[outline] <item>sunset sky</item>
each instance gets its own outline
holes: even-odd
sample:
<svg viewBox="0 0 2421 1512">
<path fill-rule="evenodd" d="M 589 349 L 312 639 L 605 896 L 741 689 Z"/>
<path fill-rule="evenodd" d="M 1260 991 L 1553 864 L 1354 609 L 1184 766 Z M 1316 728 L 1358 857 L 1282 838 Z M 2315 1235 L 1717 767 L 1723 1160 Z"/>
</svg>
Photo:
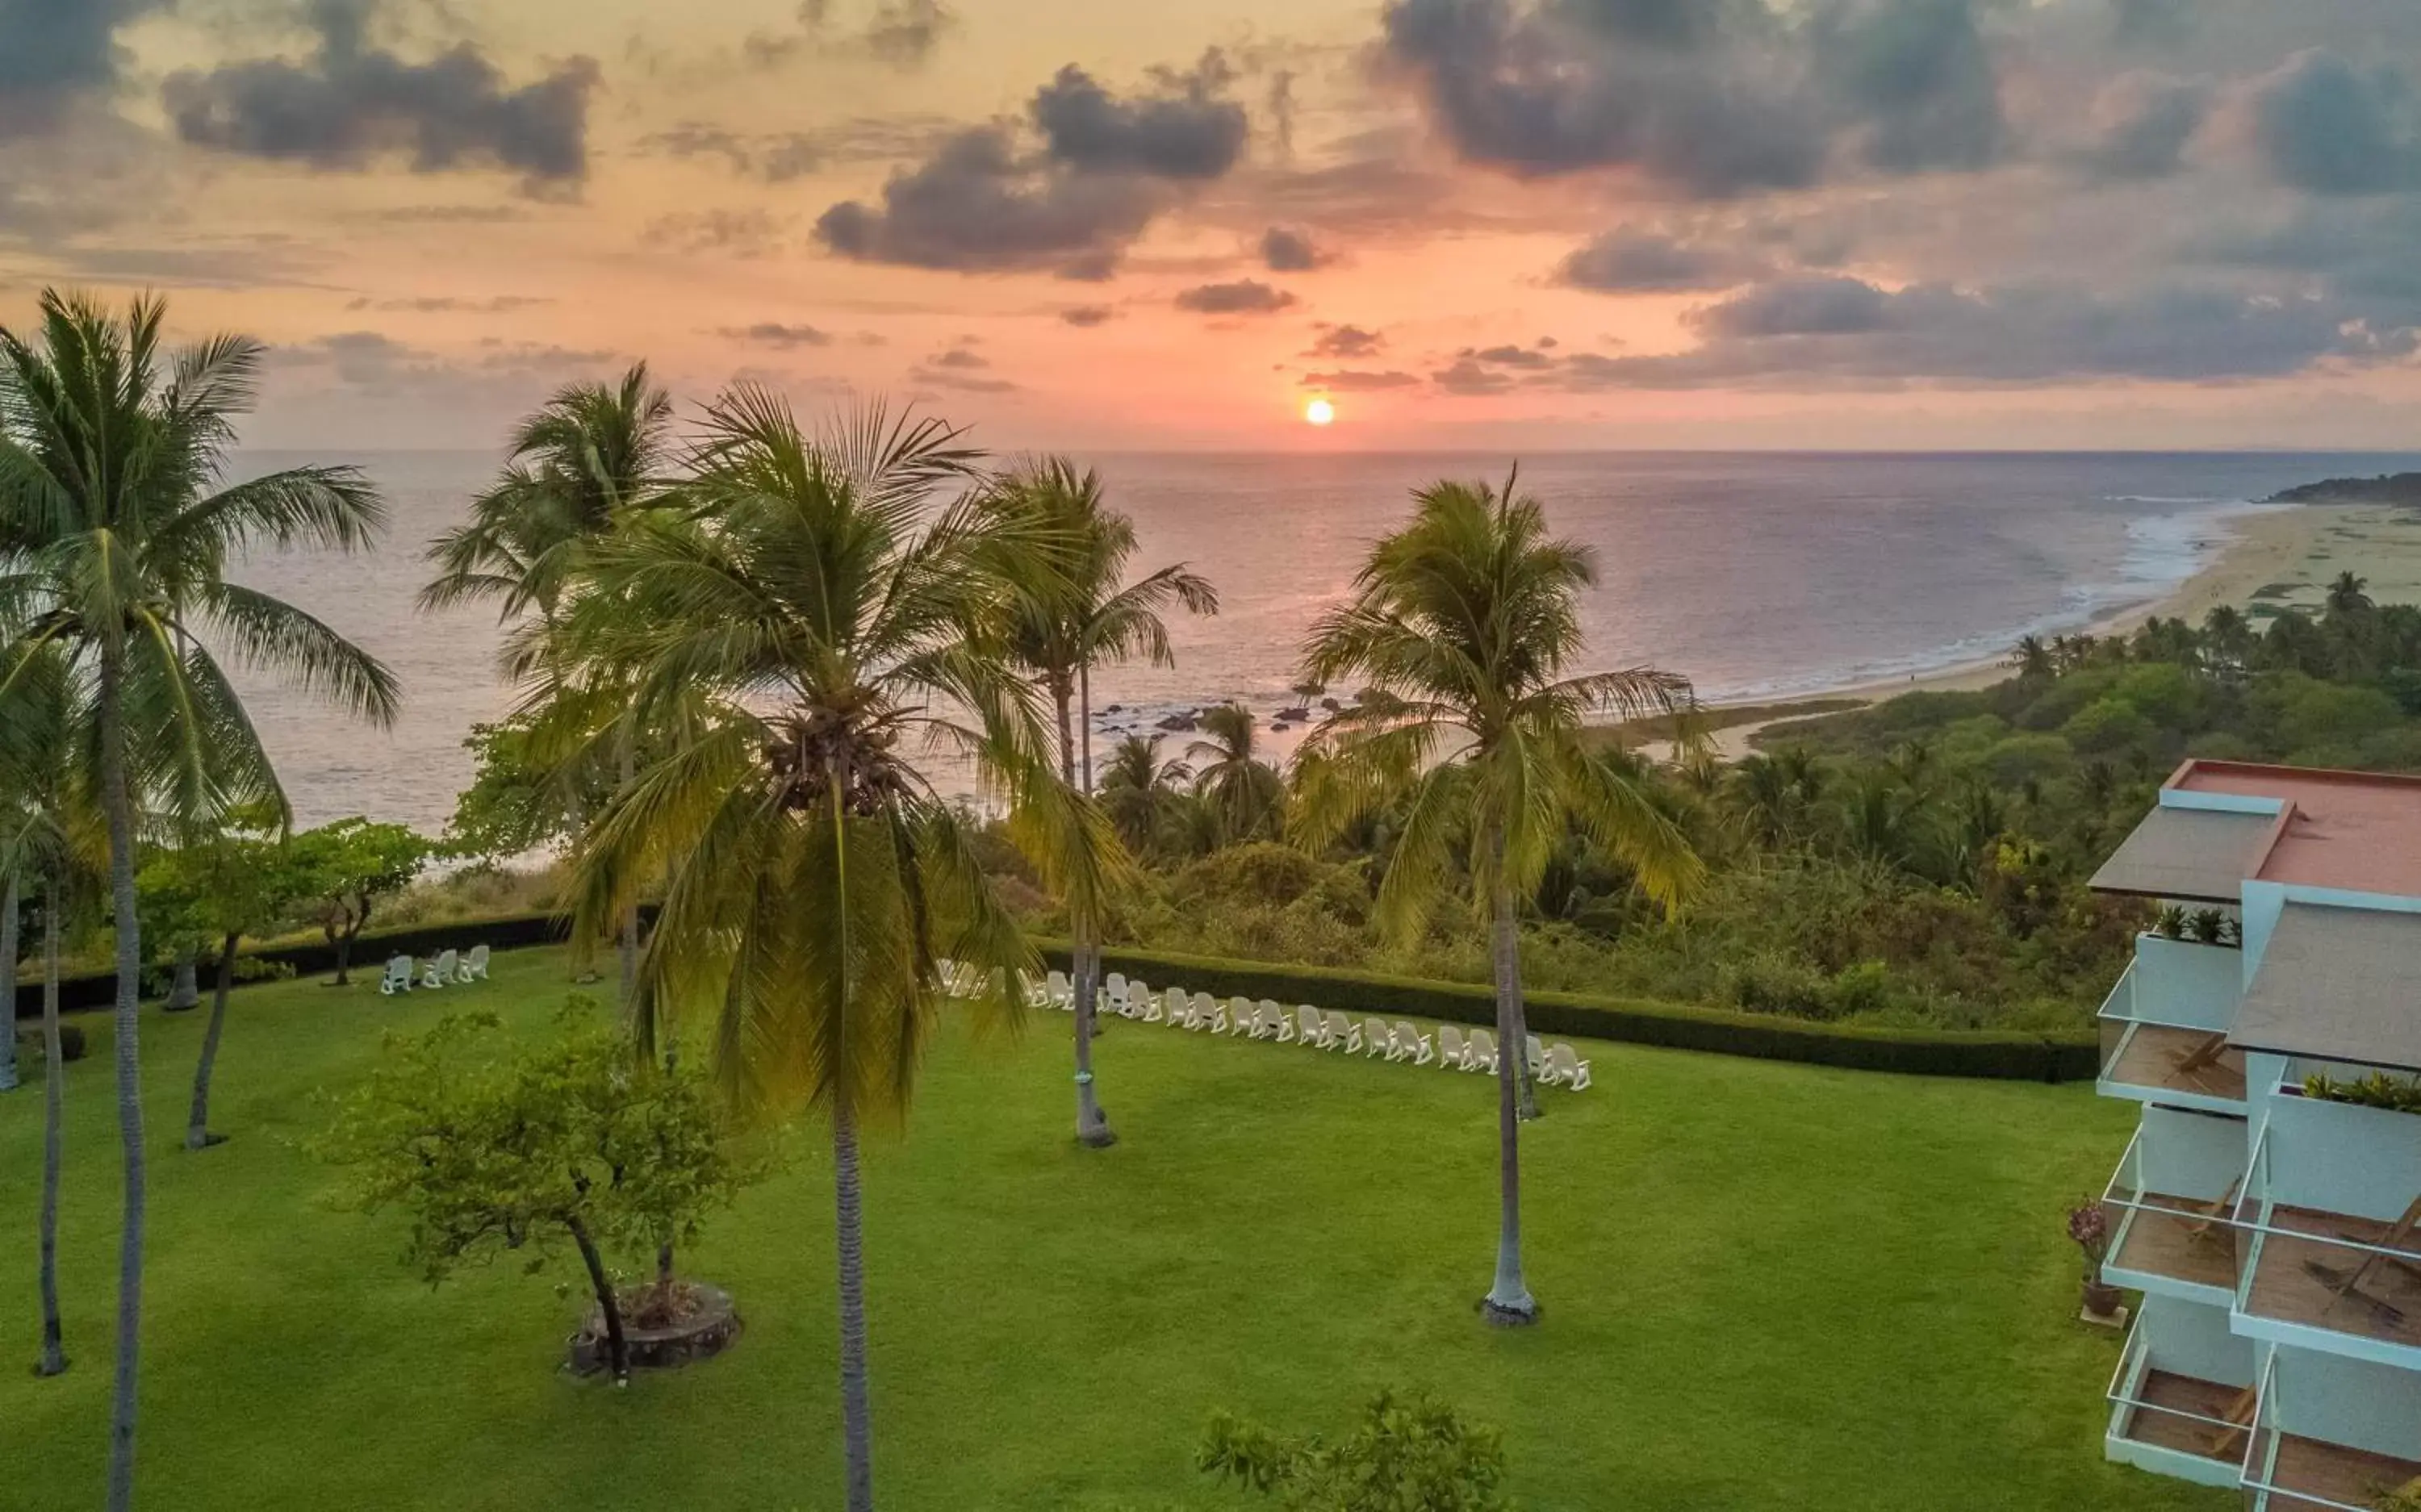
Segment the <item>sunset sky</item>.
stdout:
<svg viewBox="0 0 2421 1512">
<path fill-rule="evenodd" d="M 782 386 L 807 409 L 876 394 L 933 406 L 1001 447 L 2421 446 L 2421 4 L 2401 0 L 0 0 L 0 324 L 22 324 L 44 283 L 167 293 L 180 333 L 237 327 L 276 345 L 258 444 L 364 447 L 486 446 L 551 386 L 647 357 L 690 399 L 740 378 Z M 1334 402 L 1335 427 L 1304 424 L 1313 397 Z"/>
</svg>

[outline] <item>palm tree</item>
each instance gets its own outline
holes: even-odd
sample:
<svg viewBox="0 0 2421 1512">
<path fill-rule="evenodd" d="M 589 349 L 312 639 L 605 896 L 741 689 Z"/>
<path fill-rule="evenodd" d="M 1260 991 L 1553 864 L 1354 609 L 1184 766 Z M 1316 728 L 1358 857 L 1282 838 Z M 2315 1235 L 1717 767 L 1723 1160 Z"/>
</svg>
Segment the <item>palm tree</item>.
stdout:
<svg viewBox="0 0 2421 1512">
<path fill-rule="evenodd" d="M 2022 680 L 2046 680 L 2056 676 L 2057 669 L 2052 649 L 2039 635 L 2029 633 L 2019 640 L 2003 664 L 2014 671 Z"/>
<path fill-rule="evenodd" d="M 1159 755 L 1163 740 L 1159 736 L 1127 736 L 1114 747 L 1100 779 L 1099 797 L 1105 813 L 1130 851 L 1148 850 L 1161 839 L 1178 787 L 1192 782 L 1192 770 L 1181 760 L 1162 761 Z"/>
<path fill-rule="evenodd" d="M 617 716 L 629 707 L 619 691 L 580 675 L 596 670 L 568 664 L 554 638 L 566 600 L 583 590 L 589 554 L 617 524 L 655 501 L 662 489 L 671 443 L 672 402 L 643 363 L 634 364 L 615 385 L 586 382 L 563 386 L 515 430 L 499 480 L 473 502 L 471 521 L 438 537 L 426 554 L 441 572 L 419 594 L 420 607 L 431 613 L 472 601 L 494 601 L 501 622 L 528 621 L 524 632 L 508 639 L 502 657 L 507 676 L 535 684 L 531 703 L 546 711 L 557 745 L 586 754 L 595 741 L 581 739 L 602 722 L 614 730 L 612 763 L 620 782 L 633 780 L 640 734 Z M 637 921 L 635 905 L 617 925 L 622 995 L 629 1013 L 636 983 Z"/>
<path fill-rule="evenodd" d="M 1252 712 L 1242 705 L 1232 703 L 1210 708 L 1200 716 L 1199 726 L 1208 739 L 1191 742 L 1187 754 L 1195 791 L 1216 821 L 1219 845 L 1227 846 L 1275 834 L 1286 799 L 1285 784 L 1277 771 L 1256 756 L 1257 725 Z"/>
<path fill-rule="evenodd" d="M 397 685 L 384 668 L 320 621 L 271 596 L 224 580 L 226 562 L 249 545 L 366 547 L 383 522 L 383 505 L 357 470 L 310 466 L 222 487 L 237 419 L 253 405 L 263 348 L 229 335 L 169 354 L 162 349 L 163 303 L 138 299 L 118 321 L 87 299 L 44 291 L 36 342 L 0 328 L 0 642 L 55 646 L 68 657 L 92 712 L 98 801 L 107 830 L 117 979 L 114 1028 L 117 1108 L 125 1170 L 109 1507 L 122 1510 L 132 1499 L 145 1206 L 145 1172 L 136 1013 L 143 962 L 134 881 L 136 807 L 141 799 L 179 822 L 197 822 L 242 801 L 284 801 L 244 709 L 209 645 L 383 724 L 397 710 Z"/>
<path fill-rule="evenodd" d="M 1755 844 L 1768 850 L 1782 849 L 1793 839 L 1799 829 L 1801 804 L 1787 770 L 1772 756 L 1751 754 L 1736 765 L 1723 793 L 1741 832 Z"/>
<path fill-rule="evenodd" d="M 850 1512 L 872 1507 L 859 1151 L 863 1126 L 903 1118 L 933 1019 L 944 958 L 985 970 L 993 1008 L 1013 1007 L 1030 954 L 982 871 L 971 833 L 919 756 L 958 758 L 1011 804 L 1010 823 L 1047 862 L 1090 866 L 1117 850 L 1103 821 L 1058 780 L 1042 702 L 1010 665 L 998 638 L 1011 569 L 1048 570 L 1039 544 L 977 500 L 932 507 L 933 491 L 967 477 L 974 460 L 937 422 L 888 424 L 878 412 L 818 439 L 804 433 L 779 397 L 742 387 L 711 406 L 674 520 L 639 519 L 595 550 L 598 589 L 571 609 L 570 645 L 629 668 L 639 718 L 685 697 L 713 700 L 721 716 L 656 758 L 610 804 L 578 850 L 574 869 L 585 919 L 614 917 L 642 877 L 672 876 L 642 967 L 642 1003 L 666 1013 L 711 1004 L 714 1070 L 743 1107 L 813 1106 L 830 1117 L 835 1165 L 842 1394 Z M 1046 876 L 1065 896 L 1089 898 L 1119 878 Z M 1096 844 L 1066 844 L 1060 825 L 1090 826 Z"/>
<path fill-rule="evenodd" d="M 1042 686 L 1056 711 L 1061 779 L 1079 794 L 1094 792 L 1089 678 L 1092 669 L 1141 657 L 1161 667 L 1176 664 L 1162 615 L 1174 605 L 1198 615 L 1216 614 L 1219 600 L 1210 585 L 1179 563 L 1121 586 L 1137 544 L 1132 520 L 1105 506 L 1100 475 L 1056 457 L 1030 464 L 998 481 L 992 503 L 1027 532 L 1058 542 L 1058 572 L 1017 576 L 1007 617 L 1008 647 L 1017 664 Z M 1101 921 L 1091 910 L 1071 910 L 1074 939 L 1074 1028 L 1079 1143 L 1104 1148 L 1117 1139 L 1101 1109 L 1091 1063 Z"/>
<path fill-rule="evenodd" d="M 1596 580 L 1589 550 L 1549 536 L 1541 506 L 1505 489 L 1444 482 L 1416 493 L 1413 522 L 1375 545 L 1348 603 L 1320 619 L 1303 657 L 1304 678 L 1330 685 L 1358 676 L 1372 685 L 1360 707 L 1332 714 L 1310 738 L 1320 756 L 1298 794 L 1298 831 L 1315 843 L 1355 815 L 1381 804 L 1401 803 L 1401 830 L 1376 899 L 1379 922 L 1404 935 L 1415 931 L 1446 885 L 1455 836 L 1472 833 L 1467 866 L 1491 922 L 1499 1042 L 1500 1236 L 1495 1279 L 1482 1309 L 1494 1323 L 1530 1323 L 1539 1312 L 1523 1274 L 1520 1241 L 1518 1086 L 1526 1037 L 1515 897 L 1531 895 L 1571 821 L 1632 868 L 1648 893 L 1670 909 L 1695 884 L 1701 867 L 1681 834 L 1622 767 L 1591 759 L 1581 732 L 1590 715 L 1671 713 L 1690 699 L 1686 681 L 1647 667 L 1568 678 L 1564 669 L 1583 649 L 1576 596 Z"/>
<path fill-rule="evenodd" d="M 44 1155 L 39 1229 L 39 1288 L 42 1316 L 42 1346 L 35 1373 L 47 1378 L 66 1370 L 57 1286 L 57 1210 L 63 1166 L 65 1070 L 59 1022 L 59 957 L 62 916 L 71 876 L 81 871 L 92 836 L 74 783 L 78 732 L 86 725 L 73 703 L 74 686 L 66 659 L 55 647 L 23 642 L 0 653 L 0 680 L 9 691 L 0 701 L 0 798 L 8 799 L 8 829 L 0 835 L 0 864 L 13 876 L 40 878 L 43 928 L 42 1034 L 44 1052 Z M 5 1000 L 13 1016 L 14 994 Z"/>
<path fill-rule="evenodd" d="M 2214 607 L 2205 617 L 2202 631 L 2209 662 L 2220 670 L 2230 673 L 2242 671 L 2248 664 L 2257 638 L 2243 612 L 2232 605 L 2223 604 Z"/>
<path fill-rule="evenodd" d="M 2374 600 L 2366 594 L 2367 582 L 2350 569 L 2340 572 L 2328 587 L 2325 607 L 2332 615 L 2353 615 L 2375 607 Z"/>
</svg>

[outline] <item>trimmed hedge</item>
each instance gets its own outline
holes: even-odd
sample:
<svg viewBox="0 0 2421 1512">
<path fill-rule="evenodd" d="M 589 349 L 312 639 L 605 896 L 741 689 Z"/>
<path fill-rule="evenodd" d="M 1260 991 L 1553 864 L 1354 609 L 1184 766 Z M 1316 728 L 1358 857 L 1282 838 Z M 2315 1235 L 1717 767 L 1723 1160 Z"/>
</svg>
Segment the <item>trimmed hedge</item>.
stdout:
<svg viewBox="0 0 2421 1512">
<path fill-rule="evenodd" d="M 1849 1026 L 1649 1001 L 1554 992 L 1525 993 L 1527 1022 L 1538 1033 L 1876 1071 L 2054 1083 L 2094 1079 L 2099 1069 L 2099 1045 L 2094 1036 Z M 1414 1017 L 1488 1027 L 1495 1023 L 1493 990 L 1482 985 L 1393 977 L 1333 968 L 1242 961 L 1111 948 L 1103 951 L 1103 966 L 1164 990 L 1172 985 L 1222 997 L 1265 998 L 1358 1014 Z M 1051 943 L 1042 953 L 1054 967 L 1068 969 L 1070 952 L 1064 943 Z"/>
<path fill-rule="evenodd" d="M 351 966 L 354 972 L 378 972 L 389 957 L 404 954 L 429 958 L 447 948 L 466 949 L 484 943 L 495 951 L 557 943 L 567 936 L 570 922 L 561 915 L 533 912 L 435 925 L 418 925 L 367 932 L 353 943 Z M 322 939 L 305 943 L 241 952 L 244 958 L 289 966 L 299 975 L 335 971 L 336 950 Z M 60 1004 L 63 1011 L 85 1011 L 111 1006 L 116 992 L 114 972 L 62 978 Z M 27 979 L 22 967 L 15 1015 L 21 1020 L 39 1017 L 41 986 L 39 974 Z M 652 907 L 642 907 L 643 917 L 652 914 Z M 203 986 L 208 989 L 210 975 L 206 967 Z"/>
</svg>

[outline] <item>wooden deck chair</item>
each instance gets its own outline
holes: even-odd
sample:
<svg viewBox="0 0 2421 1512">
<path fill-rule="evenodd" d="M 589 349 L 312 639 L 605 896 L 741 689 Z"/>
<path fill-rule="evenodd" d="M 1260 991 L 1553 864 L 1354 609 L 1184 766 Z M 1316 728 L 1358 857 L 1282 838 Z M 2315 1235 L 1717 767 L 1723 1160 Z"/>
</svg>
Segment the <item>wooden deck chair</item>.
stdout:
<svg viewBox="0 0 2421 1512">
<path fill-rule="evenodd" d="M 2421 1275 L 2421 1263 L 2369 1251 L 2352 1271 L 2329 1284 L 2335 1301 L 2356 1297 L 2382 1314 L 2401 1322 L 2402 1311 L 2358 1289 L 2377 1267 L 2392 1264 Z M 2377 1245 L 2383 1250 L 2407 1250 L 2414 1244 L 2416 1229 L 2421 1229 L 2421 1198 L 2416 1198 Z M 2314 1265 L 2307 1267 L 2315 1276 L 2324 1280 L 2335 1271 L 2330 1268 Z"/>
<path fill-rule="evenodd" d="M 2222 1068 L 2220 1063 L 2228 1047 L 2226 1034 L 2213 1033 L 2188 1049 L 2171 1053 L 2177 1073 L 2189 1080 L 2200 1082 L 2209 1086 L 2208 1077 Z"/>
<path fill-rule="evenodd" d="M 2199 1221 L 2184 1225 L 2183 1231 L 2190 1241 L 2200 1242 L 2224 1241 L 2227 1239 L 2228 1218 L 2236 1206 L 2242 1179 L 2240 1174 L 2221 1198 L 2210 1203 L 2195 1203 L 2181 1210 L 2181 1214 L 2199 1215 Z"/>
<path fill-rule="evenodd" d="M 2210 1453 L 2215 1457 L 2227 1457 L 2236 1453 L 2248 1433 L 2257 1414 L 2258 1400 L 2257 1387 L 2246 1386 L 2233 1398 L 2222 1414 L 2222 1420 L 2226 1426 L 2214 1434 L 2210 1442 Z"/>
</svg>

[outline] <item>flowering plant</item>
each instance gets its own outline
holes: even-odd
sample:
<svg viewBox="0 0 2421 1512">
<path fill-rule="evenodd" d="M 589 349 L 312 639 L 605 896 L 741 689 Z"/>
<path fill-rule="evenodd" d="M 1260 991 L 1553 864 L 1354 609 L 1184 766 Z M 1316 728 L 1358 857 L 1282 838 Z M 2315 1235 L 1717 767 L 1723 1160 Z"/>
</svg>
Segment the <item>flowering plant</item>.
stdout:
<svg viewBox="0 0 2421 1512">
<path fill-rule="evenodd" d="M 2110 1238 L 2107 1213 L 2099 1202 L 2086 1202 L 2071 1208 L 2068 1214 L 2067 1224 L 2069 1236 L 2082 1249 L 2086 1264 L 2086 1281 L 2094 1280 L 2107 1253 Z"/>
</svg>

